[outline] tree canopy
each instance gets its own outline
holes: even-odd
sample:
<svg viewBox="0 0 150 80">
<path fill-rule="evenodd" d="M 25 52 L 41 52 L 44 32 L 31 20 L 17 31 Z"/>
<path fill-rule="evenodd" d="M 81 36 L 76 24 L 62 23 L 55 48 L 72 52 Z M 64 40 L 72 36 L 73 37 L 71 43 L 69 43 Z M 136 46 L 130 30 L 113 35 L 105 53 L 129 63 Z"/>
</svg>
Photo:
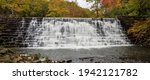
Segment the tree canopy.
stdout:
<svg viewBox="0 0 150 80">
<path fill-rule="evenodd" d="M 43 17 L 47 16 L 52 17 L 89 17 L 90 15 L 90 11 L 89 9 L 85 9 L 78 6 L 77 3 L 73 2 L 69 2 L 65 0 L 0 0 L 0 7 L 1 13 L 0 11 L 1 16 L 5 15 L 6 16 L 15 16 L 32 17 L 34 16 L 39 17 Z"/>
<path fill-rule="evenodd" d="M 0 0 L 0 16 L 13 16 L 30 17 L 47 17 L 45 16 L 52 17 L 114 17 L 120 15 L 137 16 L 150 16 L 150 1 L 148 0 L 85 0 L 94 4 L 91 7 L 91 9 L 86 9 L 79 6 L 78 6 L 77 2 L 69 2 L 66 0 Z"/>
<path fill-rule="evenodd" d="M 102 16 L 106 17 L 114 17 L 120 15 L 136 16 L 150 16 L 150 8 L 149 4 L 150 6 L 150 1 L 148 0 L 87 0 L 85 1 L 92 2 L 98 2 L 97 4 L 93 4 L 94 7 L 94 5 L 98 5 L 98 4 L 102 6 L 98 7 L 97 6 L 97 10 L 98 8 L 100 13 L 98 14 L 103 13 L 101 14 L 103 15 L 98 17 L 104 17 Z"/>
</svg>

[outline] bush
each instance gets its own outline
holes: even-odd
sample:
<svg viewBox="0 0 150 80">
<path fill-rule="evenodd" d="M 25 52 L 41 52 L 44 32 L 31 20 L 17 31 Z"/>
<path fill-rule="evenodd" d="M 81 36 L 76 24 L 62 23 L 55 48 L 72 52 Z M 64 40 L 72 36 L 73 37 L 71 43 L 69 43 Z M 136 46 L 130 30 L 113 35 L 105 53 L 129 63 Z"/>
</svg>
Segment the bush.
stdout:
<svg viewBox="0 0 150 80">
<path fill-rule="evenodd" d="M 135 38 L 135 43 L 141 44 L 144 45 L 150 45 L 150 18 L 145 21 L 139 21 L 133 24 L 133 27 L 129 28 L 128 33 L 130 35 Z"/>
</svg>

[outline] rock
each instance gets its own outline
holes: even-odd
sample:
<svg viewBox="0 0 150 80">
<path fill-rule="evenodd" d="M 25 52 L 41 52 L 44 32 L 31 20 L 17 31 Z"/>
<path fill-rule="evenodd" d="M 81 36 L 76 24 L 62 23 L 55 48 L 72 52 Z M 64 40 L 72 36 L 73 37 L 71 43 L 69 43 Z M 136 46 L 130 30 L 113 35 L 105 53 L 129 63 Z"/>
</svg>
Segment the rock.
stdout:
<svg viewBox="0 0 150 80">
<path fill-rule="evenodd" d="M 92 63 L 94 59 L 90 59 L 90 60 Z"/>
<path fill-rule="evenodd" d="M 58 63 L 58 61 L 50 61 L 53 63 Z"/>
<path fill-rule="evenodd" d="M 52 63 L 52 60 L 48 59 L 47 58 L 46 63 Z"/>
<path fill-rule="evenodd" d="M 32 60 L 32 56 L 31 58 L 29 55 L 28 60 Z"/>
<path fill-rule="evenodd" d="M 41 61 L 40 60 L 37 60 L 33 61 L 33 63 L 41 63 Z"/>
<path fill-rule="evenodd" d="M 2 48 L 4 49 L 0 49 L 0 53 L 1 55 L 10 54 L 14 54 L 16 52 L 11 51 L 13 50 L 6 48 Z"/>
<path fill-rule="evenodd" d="M 38 59 L 42 62 L 46 61 L 46 58 L 43 57 L 43 58 Z"/>
<path fill-rule="evenodd" d="M 70 63 L 72 62 L 72 60 L 68 60 L 65 62 Z"/>
<path fill-rule="evenodd" d="M 32 54 L 18 53 L 14 53 L 16 52 L 8 48 L 0 48 L 0 62 L 4 63 L 2 62 L 9 63 L 11 62 L 16 63 L 53 63 L 51 62 L 55 63 L 59 63 L 57 61 L 53 61 L 47 57 L 43 57 L 39 54 Z M 68 62 L 70 62 L 69 60 Z"/>
<path fill-rule="evenodd" d="M 8 53 L 11 54 L 15 54 L 15 52 L 13 50 L 9 49 L 7 49 Z"/>
<path fill-rule="evenodd" d="M 30 55 L 26 54 L 20 54 L 20 56 L 24 57 L 28 57 Z"/>
<path fill-rule="evenodd" d="M 14 62 L 18 62 L 22 61 L 22 57 L 18 56 L 19 57 L 14 58 Z"/>
<path fill-rule="evenodd" d="M 57 61 L 54 62 L 56 63 L 71 63 L 73 61 L 71 60 L 64 60 L 60 61 L 55 62 Z"/>
<path fill-rule="evenodd" d="M 63 60 L 62 63 L 65 63 L 67 61 Z"/>
<path fill-rule="evenodd" d="M 2 60 L 3 62 L 7 62 L 7 63 L 11 62 L 11 59 L 9 55 L 5 55 Z"/>
<path fill-rule="evenodd" d="M 0 49 L 0 54 L 3 55 L 7 53 L 7 49 L 3 48 L 5 49 Z"/>
</svg>

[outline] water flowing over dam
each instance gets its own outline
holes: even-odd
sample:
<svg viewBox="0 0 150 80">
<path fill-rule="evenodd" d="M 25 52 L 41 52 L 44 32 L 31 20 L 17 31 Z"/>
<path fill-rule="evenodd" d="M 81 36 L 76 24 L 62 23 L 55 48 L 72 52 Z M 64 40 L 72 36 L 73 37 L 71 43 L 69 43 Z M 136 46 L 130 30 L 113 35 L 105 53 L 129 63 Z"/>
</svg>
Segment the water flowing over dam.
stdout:
<svg viewBox="0 0 150 80">
<path fill-rule="evenodd" d="M 129 45 L 129 41 L 126 35 L 123 31 L 120 23 L 119 20 L 112 18 L 97 19 L 85 18 L 44 18 L 40 21 L 37 20 L 37 18 L 32 18 L 32 19 L 29 23 L 28 27 L 26 30 L 26 36 L 23 42 L 23 44 L 26 44 L 28 48 L 98 48 L 103 47 L 122 46 L 127 46 Z M 23 18 L 22 23 L 22 24 L 18 31 L 21 31 L 22 28 L 25 27 L 24 20 Z M 23 35 L 19 33 L 18 37 Z"/>
<path fill-rule="evenodd" d="M 104 47 L 123 46 L 128 46 L 130 45 L 130 41 L 127 37 L 121 25 L 119 20 L 114 18 L 94 18 L 96 19 L 88 18 L 51 18 L 47 17 L 41 18 L 35 17 L 31 18 L 25 18 L 5 19 L 0 19 L 4 21 L 0 21 L 2 23 L 6 22 L 7 26 L 6 27 L 0 35 L 2 36 L 1 38 L 3 39 L 6 47 L 12 47 L 31 48 L 36 48 L 34 49 L 43 48 L 49 49 L 70 48 L 100 48 Z"/>
</svg>

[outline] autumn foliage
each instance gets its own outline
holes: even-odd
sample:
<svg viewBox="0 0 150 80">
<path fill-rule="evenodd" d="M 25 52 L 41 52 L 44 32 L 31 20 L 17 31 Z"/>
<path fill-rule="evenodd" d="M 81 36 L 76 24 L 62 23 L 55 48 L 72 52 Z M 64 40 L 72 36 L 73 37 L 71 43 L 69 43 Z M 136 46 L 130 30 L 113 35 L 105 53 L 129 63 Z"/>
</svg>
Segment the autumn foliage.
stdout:
<svg viewBox="0 0 150 80">
<path fill-rule="evenodd" d="M 105 7 L 109 9 L 110 10 L 111 10 L 116 7 L 121 7 L 122 5 L 122 0 L 101 0 L 101 2 L 104 6 Z"/>
<path fill-rule="evenodd" d="M 90 10 L 79 7 L 75 2 L 68 2 L 64 0 L 50 0 L 48 7 L 48 11 L 46 15 L 46 16 L 53 17 L 53 16 L 58 17 L 90 17 Z"/>
<path fill-rule="evenodd" d="M 150 16 L 150 1 L 148 0 L 84 0 L 90 2 L 94 5 L 92 5 L 90 10 L 88 9 L 82 8 L 75 2 L 69 2 L 66 0 L 0 0 L 0 16 L 15 17 L 19 16 L 24 17 L 61 17 L 114 17 L 120 15 L 137 16 L 147 15 Z"/>
<path fill-rule="evenodd" d="M 85 9 L 80 7 L 74 2 L 69 2 L 65 0 L 0 0 L 0 16 L 14 16 L 14 17 L 18 16 L 29 17 L 35 17 L 33 16 L 40 17 L 47 17 L 45 16 L 52 17 L 89 17 L 90 15 L 90 11 L 89 9 Z"/>
</svg>

